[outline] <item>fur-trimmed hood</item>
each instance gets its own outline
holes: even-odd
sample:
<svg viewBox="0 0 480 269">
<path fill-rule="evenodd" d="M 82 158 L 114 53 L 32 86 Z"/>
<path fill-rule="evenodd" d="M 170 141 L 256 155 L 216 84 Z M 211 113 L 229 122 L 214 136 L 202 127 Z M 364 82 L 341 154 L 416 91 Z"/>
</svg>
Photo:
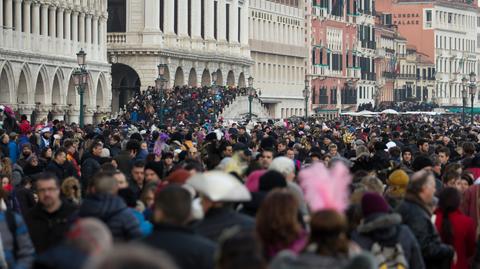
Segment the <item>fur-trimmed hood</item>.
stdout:
<svg viewBox="0 0 480 269">
<path fill-rule="evenodd" d="M 402 216 L 396 213 L 392 213 L 390 214 L 378 214 L 365 219 L 363 223 L 358 227 L 358 232 L 363 233 L 369 233 L 373 231 L 381 229 L 381 230 L 395 226 L 401 224 L 402 220 Z"/>
</svg>

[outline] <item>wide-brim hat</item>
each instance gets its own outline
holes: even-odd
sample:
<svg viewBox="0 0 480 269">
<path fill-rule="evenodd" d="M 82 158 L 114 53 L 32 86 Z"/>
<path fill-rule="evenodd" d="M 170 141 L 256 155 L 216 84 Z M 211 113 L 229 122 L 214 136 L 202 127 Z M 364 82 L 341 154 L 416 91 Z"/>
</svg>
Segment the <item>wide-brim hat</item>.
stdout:
<svg viewBox="0 0 480 269">
<path fill-rule="evenodd" d="M 198 192 L 204 195 L 214 202 L 243 202 L 251 200 L 251 195 L 247 188 L 237 179 L 228 173 L 217 171 L 204 172 L 206 173 L 196 174 L 187 181 L 187 185 L 191 186 Z"/>
</svg>

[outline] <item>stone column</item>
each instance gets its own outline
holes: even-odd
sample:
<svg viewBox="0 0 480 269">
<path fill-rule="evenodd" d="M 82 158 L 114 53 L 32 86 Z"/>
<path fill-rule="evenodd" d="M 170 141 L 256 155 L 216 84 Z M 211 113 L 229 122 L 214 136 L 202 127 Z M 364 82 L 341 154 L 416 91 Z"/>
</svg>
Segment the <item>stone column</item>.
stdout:
<svg viewBox="0 0 480 269">
<path fill-rule="evenodd" d="M 6 1 L 3 1 L 1 5 L 0 3 L 0 29 L 1 29 L 0 31 L 3 30 L 4 23 L 3 22 L 3 3 Z"/>
<path fill-rule="evenodd" d="M 4 0 L 3 3 L 4 3 L 5 21 L 5 26 L 7 29 L 11 29 L 13 25 L 12 17 L 13 15 L 13 11 L 12 0 Z"/>
<path fill-rule="evenodd" d="M 207 0 L 203 3 L 205 4 L 204 11 L 205 9 L 204 20 L 205 25 L 204 27 L 205 35 L 205 39 L 208 40 L 214 40 L 214 0 Z"/>
<path fill-rule="evenodd" d="M 50 36 L 55 38 L 56 36 L 56 11 L 57 7 L 53 6 L 50 6 L 49 9 L 49 30 Z"/>
<path fill-rule="evenodd" d="M 79 16 L 79 25 L 78 29 L 79 33 L 79 41 L 80 43 L 84 43 L 85 41 L 85 15 L 84 13 L 80 13 Z"/>
<path fill-rule="evenodd" d="M 64 39 L 64 9 L 62 8 L 58 8 L 57 11 L 57 37 L 60 39 Z"/>
<path fill-rule="evenodd" d="M 72 41 L 77 42 L 79 41 L 78 30 L 78 13 L 77 11 L 73 11 L 71 17 L 72 15 L 72 38 L 71 36 Z"/>
<path fill-rule="evenodd" d="M 51 110 L 51 106 L 47 105 L 40 105 L 35 109 L 36 113 L 36 123 L 40 122 L 45 119 L 46 120 L 48 116 L 49 111 Z"/>
<path fill-rule="evenodd" d="M 105 28 L 106 24 L 106 18 L 102 16 L 99 21 L 99 43 L 101 46 L 105 46 L 106 32 Z"/>
<path fill-rule="evenodd" d="M 40 33 L 40 4 L 37 2 L 33 2 L 32 5 L 32 33 L 36 35 L 39 35 Z"/>
<path fill-rule="evenodd" d="M 31 2 L 30 0 L 26 0 L 24 1 L 23 12 L 23 32 L 28 33 L 28 34 L 31 33 Z"/>
<path fill-rule="evenodd" d="M 99 20 L 97 16 L 93 16 L 92 27 L 92 41 L 93 45 L 98 46 L 98 36 L 99 24 Z"/>
<path fill-rule="evenodd" d="M 229 23 L 230 28 L 229 32 L 230 36 L 230 43 L 237 43 L 239 42 L 238 35 L 238 0 L 232 0 L 232 2 L 230 5 L 230 25 Z"/>
<path fill-rule="evenodd" d="M 64 23 L 65 30 L 65 34 L 64 38 L 69 41 L 72 40 L 71 31 L 71 11 L 70 9 L 66 9 L 64 14 L 65 14 L 64 20 L 65 24 Z"/>
<path fill-rule="evenodd" d="M 144 22 L 145 28 L 144 26 L 144 31 L 150 32 L 155 31 L 159 31 L 160 29 L 160 1 L 156 0 L 145 0 L 145 11 Z"/>
<path fill-rule="evenodd" d="M 240 43 L 244 46 L 248 46 L 249 41 L 248 24 L 249 13 L 248 8 L 248 1 L 250 0 L 244 0 L 244 3 L 241 10 L 241 22 Z"/>
<path fill-rule="evenodd" d="M 106 23 L 106 17 L 102 16 L 99 21 L 99 33 L 100 31 L 99 38 L 99 45 L 101 50 L 100 55 L 100 59 L 106 59 L 107 55 L 106 50 L 106 38 L 107 34 Z"/>
<path fill-rule="evenodd" d="M 53 117 L 53 120 L 59 120 L 63 121 L 64 119 L 66 108 L 65 106 L 60 105 L 56 105 L 51 112 Z"/>
<path fill-rule="evenodd" d="M 144 24 L 145 26 L 143 32 L 143 42 L 151 44 L 157 44 L 161 43 L 160 18 L 160 1 L 156 0 L 145 0 L 145 11 Z"/>
<path fill-rule="evenodd" d="M 14 0 L 15 4 L 14 9 L 15 14 L 14 25 L 15 31 L 21 32 L 22 30 L 22 10 L 21 5 L 22 7 L 22 1 L 20 0 Z"/>
<path fill-rule="evenodd" d="M 21 115 L 26 115 L 28 121 L 31 121 L 31 116 L 33 112 L 35 109 L 35 104 L 19 104 L 18 106 L 18 110 Z"/>
<path fill-rule="evenodd" d="M 225 0 L 218 0 L 217 9 L 217 40 L 220 42 L 226 42 L 226 9 Z"/>
<path fill-rule="evenodd" d="M 85 37 L 85 42 L 88 44 L 90 44 L 92 39 L 92 15 L 90 14 L 86 14 L 86 18 L 85 29 L 86 29 L 85 33 L 86 39 Z"/>
<path fill-rule="evenodd" d="M 72 107 L 68 112 L 68 123 L 74 123 L 78 124 L 79 122 L 79 118 L 80 114 L 79 109 L 78 107 Z"/>
<path fill-rule="evenodd" d="M 45 4 L 44 4 L 42 5 L 41 6 L 41 35 L 48 36 L 48 10 L 49 6 Z"/>
<path fill-rule="evenodd" d="M 94 113 L 93 109 L 89 108 L 86 108 L 84 114 L 84 123 L 85 125 L 89 124 L 93 124 L 93 119 Z"/>
<path fill-rule="evenodd" d="M 178 36 L 183 37 L 189 36 L 188 35 L 188 4 L 187 0 L 175 0 L 178 1 L 178 14 L 177 18 L 178 22 L 178 29 L 177 27 L 178 32 Z"/>
<path fill-rule="evenodd" d="M 164 0 L 164 33 L 167 35 L 174 35 L 174 1 L 176 0 Z"/>
<path fill-rule="evenodd" d="M 94 120 L 95 124 L 98 124 L 102 122 L 103 118 L 104 117 L 106 113 L 105 113 L 101 111 L 97 111 L 94 115 Z"/>
<path fill-rule="evenodd" d="M 191 37 L 194 39 L 201 39 L 201 1 L 192 1 L 191 4 L 191 17 L 192 15 L 191 22 Z"/>
</svg>

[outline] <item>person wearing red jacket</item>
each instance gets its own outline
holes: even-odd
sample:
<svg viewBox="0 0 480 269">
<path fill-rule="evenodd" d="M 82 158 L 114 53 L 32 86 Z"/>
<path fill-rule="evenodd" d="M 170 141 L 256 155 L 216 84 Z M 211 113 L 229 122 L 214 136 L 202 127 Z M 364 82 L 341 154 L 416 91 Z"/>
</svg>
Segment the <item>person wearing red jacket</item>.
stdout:
<svg viewBox="0 0 480 269">
<path fill-rule="evenodd" d="M 451 267 L 453 269 L 466 269 L 470 268 L 469 260 L 472 258 L 475 253 L 476 244 L 475 242 L 476 238 L 474 222 L 473 219 L 463 214 L 459 209 L 461 198 L 461 196 L 458 190 L 454 188 L 446 188 L 439 194 L 439 205 L 435 213 L 436 215 L 435 224 L 436 228 L 440 235 L 443 242 L 454 247 L 456 254 Z"/>
</svg>

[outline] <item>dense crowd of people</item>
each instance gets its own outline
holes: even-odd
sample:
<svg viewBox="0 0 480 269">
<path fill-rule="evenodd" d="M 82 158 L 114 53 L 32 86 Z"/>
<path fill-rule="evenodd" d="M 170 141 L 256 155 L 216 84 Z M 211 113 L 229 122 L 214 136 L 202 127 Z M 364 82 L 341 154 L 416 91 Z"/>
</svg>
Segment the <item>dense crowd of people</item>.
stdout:
<svg viewBox="0 0 480 269">
<path fill-rule="evenodd" d="M 321 122 L 313 119 L 294 123 L 289 121 L 237 122 L 207 121 L 215 98 L 219 97 L 215 104 L 227 104 L 239 94 L 232 89 L 211 95 L 207 89 L 180 88 L 166 93 L 165 125 L 160 127 L 154 118 L 159 105 L 159 93 L 151 89 L 137 96 L 127 106 L 124 116 L 81 128 L 61 121 L 30 123 L 24 115 L 17 120 L 11 108 L 0 106 L 3 119 L 0 137 L 0 268 L 85 268 L 234 269 L 238 268 L 261 269 L 353 268 L 358 269 L 390 268 L 431 269 L 444 268 L 459 269 L 480 268 L 480 183 L 480 126 L 462 126 L 457 116 L 385 116 L 363 119 L 345 117 Z"/>
<path fill-rule="evenodd" d="M 432 111 L 436 108 L 440 108 L 437 104 L 429 102 L 423 102 L 405 101 L 403 102 L 382 102 L 378 105 L 374 105 L 371 103 L 366 103 L 359 105 L 357 110 L 360 111 L 366 110 L 370 111 L 379 112 L 383 111 L 387 109 L 392 109 L 398 112 L 417 111 Z"/>
<path fill-rule="evenodd" d="M 163 111 L 164 124 L 174 125 L 179 122 L 187 123 L 195 123 L 202 124 L 206 122 L 214 122 L 217 118 L 224 111 L 225 107 L 231 104 L 235 100 L 237 96 L 245 96 L 248 92 L 246 88 L 224 87 L 225 86 L 213 87 L 190 87 L 184 86 L 165 91 L 162 93 L 154 87 L 150 87 L 146 90 L 135 94 L 131 101 L 125 107 L 125 113 L 122 115 L 123 119 L 131 121 L 133 123 L 143 123 L 147 125 L 158 124 L 161 111 Z"/>
</svg>

